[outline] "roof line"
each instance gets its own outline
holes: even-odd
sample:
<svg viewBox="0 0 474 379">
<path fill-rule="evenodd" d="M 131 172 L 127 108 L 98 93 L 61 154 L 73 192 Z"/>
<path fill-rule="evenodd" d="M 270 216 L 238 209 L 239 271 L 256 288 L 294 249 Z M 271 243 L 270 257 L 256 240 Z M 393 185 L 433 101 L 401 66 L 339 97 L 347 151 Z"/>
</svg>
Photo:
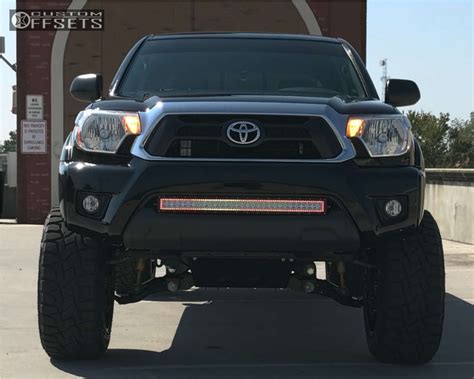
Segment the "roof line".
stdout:
<svg viewBox="0 0 474 379">
<path fill-rule="evenodd" d="M 342 43 L 339 39 L 332 37 L 320 36 L 304 34 L 276 33 L 270 32 L 224 32 L 184 32 L 180 33 L 158 34 L 160 35 L 153 34 L 148 36 L 148 40 L 179 38 L 218 38 L 222 37 L 233 38 L 249 38 L 284 39 L 307 40 L 312 40 L 336 43 Z"/>
</svg>

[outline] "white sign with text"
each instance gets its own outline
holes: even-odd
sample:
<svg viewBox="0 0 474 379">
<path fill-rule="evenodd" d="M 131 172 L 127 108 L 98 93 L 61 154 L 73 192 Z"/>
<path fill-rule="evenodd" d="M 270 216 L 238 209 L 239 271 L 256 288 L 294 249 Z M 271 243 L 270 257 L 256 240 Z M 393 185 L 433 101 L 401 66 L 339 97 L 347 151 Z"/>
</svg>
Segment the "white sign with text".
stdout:
<svg viewBox="0 0 474 379">
<path fill-rule="evenodd" d="M 43 120 L 43 95 L 36 95 L 28 94 L 30 95 L 26 95 L 26 119 L 31 120 Z"/>
<path fill-rule="evenodd" d="M 46 139 L 46 121 L 39 121 L 21 120 L 21 140 L 22 154 L 39 154 L 47 152 Z"/>
</svg>

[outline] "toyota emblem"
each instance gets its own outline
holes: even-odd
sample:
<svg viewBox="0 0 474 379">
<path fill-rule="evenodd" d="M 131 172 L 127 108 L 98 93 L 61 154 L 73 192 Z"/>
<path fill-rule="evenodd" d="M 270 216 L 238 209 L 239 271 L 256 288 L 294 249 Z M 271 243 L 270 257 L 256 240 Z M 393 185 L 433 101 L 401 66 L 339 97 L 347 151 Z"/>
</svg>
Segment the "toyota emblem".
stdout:
<svg viewBox="0 0 474 379">
<path fill-rule="evenodd" d="M 261 136 L 261 132 L 259 127 L 255 124 L 251 122 L 245 121 L 238 121 L 231 124 L 227 127 L 227 138 L 232 142 L 236 144 L 243 145 L 247 145 L 252 144 L 259 140 Z"/>
</svg>

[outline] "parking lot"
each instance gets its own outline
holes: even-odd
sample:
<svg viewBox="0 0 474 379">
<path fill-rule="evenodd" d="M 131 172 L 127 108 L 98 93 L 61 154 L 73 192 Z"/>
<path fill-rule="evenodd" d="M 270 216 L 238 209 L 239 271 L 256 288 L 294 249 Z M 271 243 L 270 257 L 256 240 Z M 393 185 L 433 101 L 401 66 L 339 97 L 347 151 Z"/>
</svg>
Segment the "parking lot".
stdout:
<svg viewBox="0 0 474 379">
<path fill-rule="evenodd" d="M 37 265 L 42 226 L 20 225 L 0 225 L 0 378 L 90 377 L 133 377 L 137 376 L 167 378 L 245 378 L 249 377 L 270 378 L 370 377 L 417 378 L 474 378 L 474 246 L 444 241 L 447 279 L 446 313 L 443 340 L 439 351 L 432 363 L 422 367 L 381 365 L 373 360 L 366 347 L 361 310 L 342 306 L 329 299 L 284 291 L 264 290 L 199 290 L 187 292 L 177 297 L 157 296 L 136 304 L 116 306 L 111 345 L 103 359 L 98 361 L 66 362 L 50 361 L 40 346 L 37 327 L 36 298 Z"/>
</svg>

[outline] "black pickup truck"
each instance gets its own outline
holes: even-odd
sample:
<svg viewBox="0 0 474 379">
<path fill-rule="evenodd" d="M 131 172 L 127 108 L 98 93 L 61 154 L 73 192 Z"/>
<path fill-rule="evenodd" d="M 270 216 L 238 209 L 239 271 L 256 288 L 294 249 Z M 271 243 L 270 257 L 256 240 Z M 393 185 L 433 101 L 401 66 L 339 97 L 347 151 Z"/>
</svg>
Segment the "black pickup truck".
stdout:
<svg viewBox="0 0 474 379">
<path fill-rule="evenodd" d="M 39 327 L 42 344 L 49 356 L 59 359 L 97 358 L 108 348 L 115 300 L 120 304 L 137 302 L 154 293 L 169 293 L 201 287 L 283 288 L 333 298 L 341 304 L 363 308 L 369 350 L 380 362 L 423 363 L 432 359 L 440 343 L 444 312 L 444 265 L 441 239 L 435 219 L 424 208 L 425 174 L 423 156 L 407 118 L 395 107 L 416 104 L 421 94 L 413 81 L 389 79 L 384 102 L 380 101 L 364 65 L 356 52 L 345 40 L 297 35 L 228 33 L 146 36 L 133 47 L 119 68 L 107 94 L 102 92 L 102 77 L 98 74 L 79 75 L 71 84 L 72 97 L 90 103 L 77 117 L 74 129 L 65 142 L 59 167 L 60 207 L 51 211 L 44 226 L 39 267 L 38 294 Z M 318 272 L 315 262 L 325 262 L 325 272 Z M 165 275 L 157 276 L 157 267 L 167 268 Z"/>
</svg>

